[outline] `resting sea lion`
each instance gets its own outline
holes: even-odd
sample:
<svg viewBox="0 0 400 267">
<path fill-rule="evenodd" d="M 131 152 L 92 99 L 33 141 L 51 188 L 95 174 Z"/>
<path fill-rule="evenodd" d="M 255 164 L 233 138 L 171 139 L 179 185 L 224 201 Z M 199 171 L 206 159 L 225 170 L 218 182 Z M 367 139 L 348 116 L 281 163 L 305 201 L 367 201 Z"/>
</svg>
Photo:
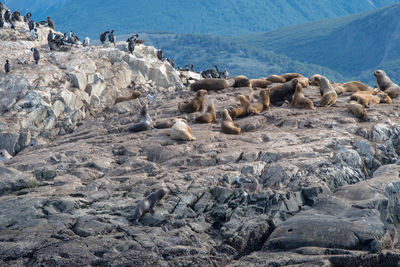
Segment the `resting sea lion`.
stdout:
<svg viewBox="0 0 400 267">
<path fill-rule="evenodd" d="M 141 95 L 142 94 L 138 91 L 133 91 L 130 96 L 117 97 L 115 101 L 115 104 L 126 101 L 129 101 L 130 100 L 139 98 Z"/>
<path fill-rule="evenodd" d="M 172 127 L 174 123 L 174 119 L 170 119 L 168 120 L 160 121 L 156 121 L 154 124 L 154 128 L 159 129 L 171 128 Z"/>
<path fill-rule="evenodd" d="M 285 101 L 286 100 L 290 102 L 292 102 L 292 97 L 295 91 L 296 86 L 298 82 L 299 81 L 295 78 L 290 81 L 285 83 L 281 85 L 276 86 L 272 88 L 270 88 L 270 103 L 271 103 L 277 106 L 281 106 Z"/>
<path fill-rule="evenodd" d="M 248 87 L 252 87 L 267 88 L 268 84 L 269 85 L 273 83 L 265 79 L 251 79 L 250 82 L 250 86 Z"/>
<path fill-rule="evenodd" d="M 375 72 L 374 70 L 374 75 L 376 78 L 377 83 L 380 90 L 383 91 L 388 94 L 391 98 L 395 98 L 400 97 L 400 88 L 397 84 L 393 83 L 383 70 L 376 70 Z"/>
<path fill-rule="evenodd" d="M 230 134 L 240 134 L 241 130 L 240 128 L 235 126 L 232 119 L 229 114 L 227 109 L 224 109 L 223 113 L 222 114 L 221 126 L 221 130 L 223 133 Z"/>
<path fill-rule="evenodd" d="M 168 192 L 168 190 L 163 188 L 151 194 L 139 202 L 137 205 L 134 215 L 130 218 L 129 219 L 135 223 L 138 223 L 139 219 L 146 213 L 150 211 L 152 213 L 154 212 L 154 208 L 158 203 Z"/>
<path fill-rule="evenodd" d="M 139 123 L 135 123 L 128 128 L 128 130 L 132 132 L 136 132 L 145 131 L 150 129 L 152 125 L 152 120 L 150 116 L 148 114 L 148 105 L 146 104 L 142 107 L 141 112 L 141 118 Z"/>
<path fill-rule="evenodd" d="M 194 112 L 203 110 L 204 100 L 205 96 L 207 93 L 207 91 L 203 89 L 197 91 L 195 98 L 192 99 L 189 103 L 187 102 L 182 102 L 178 104 L 178 108 L 181 112 L 192 113 Z"/>
<path fill-rule="evenodd" d="M 312 100 L 309 99 L 304 96 L 303 89 L 302 85 L 299 83 L 297 83 L 295 91 L 291 105 L 297 108 L 303 108 L 315 110 L 314 104 L 313 104 Z"/>
<path fill-rule="evenodd" d="M 273 83 L 285 83 L 286 81 L 286 79 L 278 75 L 271 75 L 266 78 L 266 79 Z"/>
<path fill-rule="evenodd" d="M 235 84 L 235 80 L 233 79 L 221 79 L 211 78 L 207 78 L 202 80 L 201 80 L 191 84 L 190 88 L 191 90 L 196 91 L 201 89 L 210 90 L 219 90 L 231 87 Z"/>
<path fill-rule="evenodd" d="M 250 87 L 250 81 L 247 77 L 243 75 L 238 75 L 240 76 L 235 76 L 230 78 L 231 80 L 232 78 L 235 82 L 233 86 L 234 87 L 236 88 L 241 87 Z"/>
<path fill-rule="evenodd" d="M 348 111 L 352 113 L 358 118 L 362 119 L 362 120 L 366 121 L 368 120 L 368 116 L 367 112 L 364 107 L 360 104 L 354 101 L 350 101 L 350 102 L 347 106 Z"/>
<path fill-rule="evenodd" d="M 270 95 L 269 97 L 270 91 L 269 89 L 265 89 L 260 91 L 258 102 L 252 104 L 256 109 L 258 112 L 259 113 L 263 112 L 265 110 L 269 110 L 270 100 Z"/>
<path fill-rule="evenodd" d="M 351 82 L 347 82 L 343 84 L 342 85 L 342 86 L 344 89 L 343 93 L 348 92 L 353 92 L 353 93 L 361 91 L 373 91 L 373 88 L 370 87 L 366 85 L 359 81 L 349 81 Z"/>
<path fill-rule="evenodd" d="M 391 98 L 385 93 L 384 92 L 380 92 L 376 94 L 373 94 L 373 92 L 370 92 L 370 94 L 363 93 L 359 92 L 355 93 L 350 97 L 351 100 L 355 100 L 357 101 L 365 107 L 369 107 L 370 104 L 374 105 L 375 104 L 382 103 L 386 103 L 391 104 L 392 102 Z"/>
<path fill-rule="evenodd" d="M 181 119 L 175 119 L 175 121 L 173 125 L 170 129 L 170 131 L 169 133 L 172 139 L 177 140 L 188 141 L 192 141 L 196 140 L 196 138 L 192 136 L 192 132 L 189 126 Z"/>
<path fill-rule="evenodd" d="M 298 81 L 302 86 L 304 88 L 308 87 L 310 85 L 309 83 L 309 79 L 306 77 L 300 77 L 296 78 Z"/>
<path fill-rule="evenodd" d="M 207 112 L 195 118 L 195 122 L 200 123 L 207 123 L 216 122 L 216 113 L 214 105 L 214 103 L 211 103 L 207 108 Z"/>
<path fill-rule="evenodd" d="M 317 75 L 312 76 L 312 82 L 316 82 L 320 85 L 319 86 L 321 96 L 320 107 L 326 107 L 326 106 L 335 104 L 337 99 L 337 94 L 335 90 L 328 79 L 326 77 L 317 74 Z"/>
<path fill-rule="evenodd" d="M 240 107 L 236 108 L 234 108 L 230 109 L 229 113 L 231 117 L 232 118 L 234 119 L 243 117 L 247 115 L 246 110 L 244 108 Z"/>
<path fill-rule="evenodd" d="M 250 115 L 257 114 L 259 113 L 255 107 L 251 104 L 250 103 L 248 99 L 243 95 L 240 95 L 237 97 L 240 102 L 241 107 L 245 110 L 246 114 L 246 115 Z"/>
<path fill-rule="evenodd" d="M 295 78 L 305 77 L 303 75 L 296 73 L 286 73 L 279 76 L 283 78 L 287 81 L 289 81 Z"/>
</svg>

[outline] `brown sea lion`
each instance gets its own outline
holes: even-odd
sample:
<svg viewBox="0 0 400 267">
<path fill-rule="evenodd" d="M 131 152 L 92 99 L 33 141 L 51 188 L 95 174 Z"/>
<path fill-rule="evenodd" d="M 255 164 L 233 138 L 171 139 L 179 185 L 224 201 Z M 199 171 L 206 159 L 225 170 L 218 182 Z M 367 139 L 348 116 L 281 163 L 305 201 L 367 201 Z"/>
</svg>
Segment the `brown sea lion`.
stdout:
<svg viewBox="0 0 400 267">
<path fill-rule="evenodd" d="M 281 75 L 280 76 L 286 80 L 286 82 L 291 80 L 295 78 L 305 77 L 303 75 L 296 73 L 286 73 Z"/>
<path fill-rule="evenodd" d="M 269 110 L 270 100 L 269 93 L 270 95 L 270 91 L 269 89 L 265 89 L 260 91 L 259 98 L 257 103 L 253 103 L 252 105 L 257 109 L 258 113 L 260 113 L 264 111 L 265 110 Z"/>
<path fill-rule="evenodd" d="M 234 119 L 238 118 L 245 117 L 247 114 L 246 110 L 242 107 L 236 107 L 238 108 L 233 108 L 229 111 L 230 117 Z"/>
<path fill-rule="evenodd" d="M 343 94 L 345 90 L 342 85 L 343 84 L 332 82 L 331 81 L 331 85 L 332 85 L 334 89 L 337 94 L 338 95 L 339 95 Z M 314 82 L 313 85 L 315 85 Z"/>
<path fill-rule="evenodd" d="M 266 78 L 266 79 L 273 83 L 285 83 L 286 81 L 286 79 L 278 75 L 271 75 Z"/>
<path fill-rule="evenodd" d="M 239 76 L 230 77 L 230 79 L 234 79 L 235 81 L 234 85 L 232 86 L 236 88 L 241 87 L 250 87 L 250 81 L 247 77 L 243 75 L 239 75 Z"/>
<path fill-rule="evenodd" d="M 240 101 L 240 106 L 245 109 L 246 115 L 252 115 L 260 113 L 257 110 L 249 101 L 244 95 L 240 95 L 236 98 Z"/>
<path fill-rule="evenodd" d="M 196 96 L 189 102 L 180 102 L 178 105 L 178 109 L 182 112 L 191 113 L 203 110 L 204 100 L 205 100 L 205 96 L 207 93 L 207 91 L 203 89 L 200 90 L 196 92 Z"/>
<path fill-rule="evenodd" d="M 159 129 L 163 129 L 170 128 L 172 127 L 174 123 L 174 119 L 167 119 L 169 120 L 160 121 L 156 121 L 154 124 L 154 128 Z"/>
<path fill-rule="evenodd" d="M 370 104 L 374 105 L 380 103 L 386 103 L 391 104 L 392 102 L 391 98 L 385 93 L 384 92 L 380 92 L 375 94 L 372 92 L 368 92 L 371 94 L 368 94 L 364 92 L 358 92 L 353 94 L 350 98 L 352 100 L 359 101 L 357 102 L 361 104 L 365 107 L 369 107 Z"/>
<path fill-rule="evenodd" d="M 221 130 L 223 133 L 230 134 L 240 134 L 241 130 L 240 128 L 235 126 L 232 119 L 229 114 L 227 109 L 224 109 L 223 113 L 222 114 L 221 126 Z"/>
<path fill-rule="evenodd" d="M 286 99 L 288 102 L 292 102 L 292 97 L 295 91 L 296 86 L 298 82 L 299 81 L 295 78 L 290 81 L 285 83 L 281 85 L 276 86 L 272 88 L 270 88 L 270 103 L 277 106 L 281 106 L 285 101 Z"/>
<path fill-rule="evenodd" d="M 142 94 L 138 91 L 133 91 L 129 96 L 117 97 L 115 101 L 115 104 L 126 101 L 129 101 L 130 100 L 139 98 L 141 95 Z"/>
<path fill-rule="evenodd" d="M 301 84 L 302 83 L 297 83 L 295 91 L 291 105 L 294 107 L 299 108 L 303 108 L 315 110 L 314 104 L 313 103 L 311 99 L 305 97 L 303 92 L 303 88 Z"/>
<path fill-rule="evenodd" d="M 380 90 L 383 91 L 388 94 L 391 98 L 395 98 L 400 97 L 400 88 L 397 84 L 393 83 L 383 70 L 376 70 L 375 72 L 374 70 L 374 75 L 376 78 L 377 83 Z"/>
<path fill-rule="evenodd" d="M 348 92 L 353 92 L 353 93 L 361 91 L 373 91 L 373 88 L 372 88 L 367 85 L 362 83 L 363 82 L 357 81 L 349 81 L 351 82 L 347 82 L 343 84 L 342 85 L 342 86 L 344 89 L 343 93 Z"/>
<path fill-rule="evenodd" d="M 310 85 L 309 83 L 309 79 L 306 77 L 300 77 L 295 79 L 299 80 L 298 81 L 302 86 L 304 88 L 308 87 Z"/>
<path fill-rule="evenodd" d="M 207 112 L 195 118 L 195 122 L 200 123 L 207 123 L 216 122 L 216 113 L 214 105 L 214 103 L 211 103 L 207 108 Z"/>
<path fill-rule="evenodd" d="M 353 114 L 358 118 L 363 120 L 366 121 L 368 120 L 368 116 L 367 112 L 363 106 L 355 101 L 350 101 L 350 103 L 346 106 L 348 111 Z"/>
<path fill-rule="evenodd" d="M 186 123 L 186 122 L 181 119 L 175 119 L 175 121 L 173 125 L 170 129 L 170 130 L 169 134 L 172 139 L 177 140 L 188 141 L 192 141 L 197 140 L 195 139 L 197 138 L 193 137 L 191 129 Z"/>
<path fill-rule="evenodd" d="M 273 83 L 265 79 L 251 79 L 250 82 L 250 87 L 267 88 L 268 84 L 269 85 Z"/>
<path fill-rule="evenodd" d="M 316 81 L 319 85 L 320 92 L 321 96 L 320 107 L 324 107 L 335 104 L 337 99 L 337 94 L 335 90 L 328 79 L 325 77 L 321 75 L 315 75 L 313 76 L 312 77 L 313 81 L 312 82 Z"/>
<path fill-rule="evenodd" d="M 194 91 L 197 91 L 201 89 L 208 90 L 219 90 L 231 87 L 233 87 L 235 83 L 235 81 L 233 78 L 227 79 L 208 78 L 197 81 L 190 85 L 190 89 Z"/>
<path fill-rule="evenodd" d="M 146 213 L 150 211 L 152 213 L 154 213 L 154 209 L 155 207 L 158 203 L 168 192 L 168 190 L 164 188 L 161 189 L 149 195 L 143 199 L 138 203 L 135 211 L 132 217 L 128 218 L 135 223 L 138 223 L 139 219 Z"/>
<path fill-rule="evenodd" d="M 128 129 L 128 131 L 132 132 L 136 132 L 145 131 L 150 129 L 152 125 L 152 120 L 148 113 L 148 105 L 146 104 L 142 107 L 141 112 L 141 118 L 139 123 L 135 123 L 131 125 Z"/>
</svg>

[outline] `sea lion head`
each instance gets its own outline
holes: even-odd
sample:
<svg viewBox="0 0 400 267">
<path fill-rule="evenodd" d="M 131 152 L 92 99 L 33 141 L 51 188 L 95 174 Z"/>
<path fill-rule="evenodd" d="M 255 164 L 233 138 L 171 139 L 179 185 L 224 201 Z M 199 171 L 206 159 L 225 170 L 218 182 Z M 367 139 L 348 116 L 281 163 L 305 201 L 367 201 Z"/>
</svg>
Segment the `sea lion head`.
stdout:
<svg viewBox="0 0 400 267">
<path fill-rule="evenodd" d="M 387 74 L 382 70 L 375 70 L 374 72 L 374 76 L 377 77 L 382 76 Z"/>
<path fill-rule="evenodd" d="M 222 113 L 222 121 L 227 120 L 232 121 L 232 120 L 229 114 L 227 109 L 224 109 Z"/>
<path fill-rule="evenodd" d="M 207 94 L 207 90 L 202 89 L 198 91 L 197 90 L 196 96 L 201 97 L 206 95 Z"/>
</svg>

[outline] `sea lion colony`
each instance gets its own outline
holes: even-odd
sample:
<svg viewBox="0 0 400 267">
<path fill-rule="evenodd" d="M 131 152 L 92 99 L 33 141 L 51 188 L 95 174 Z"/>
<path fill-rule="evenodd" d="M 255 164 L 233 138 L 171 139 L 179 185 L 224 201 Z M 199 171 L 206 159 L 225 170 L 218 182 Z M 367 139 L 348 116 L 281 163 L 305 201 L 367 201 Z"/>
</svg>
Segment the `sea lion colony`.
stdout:
<svg viewBox="0 0 400 267">
<path fill-rule="evenodd" d="M 207 112 L 188 121 L 200 123 L 218 123 L 217 117 L 221 118 L 221 132 L 228 134 L 238 134 L 243 133 L 242 129 L 234 125 L 234 119 L 247 116 L 256 115 L 266 112 L 273 106 L 286 106 L 290 108 L 303 108 L 316 110 L 330 106 L 334 106 L 337 99 L 337 95 L 351 93 L 347 110 L 361 120 L 368 121 L 367 109 L 372 105 L 381 103 L 392 104 L 391 98 L 396 98 L 400 96 L 400 88 L 397 84 L 393 83 L 383 70 L 376 70 L 374 74 L 377 81 L 378 89 L 374 89 L 358 81 L 352 81 L 342 84 L 332 83 L 324 76 L 317 74 L 309 78 L 297 73 L 287 73 L 280 75 L 273 74 L 265 78 L 249 79 L 244 76 L 237 76 L 228 78 L 228 71 L 220 72 L 215 65 L 215 70 L 211 69 L 201 72 L 203 79 L 192 84 L 189 88 L 197 94 L 191 102 L 183 102 L 176 108 L 183 113 L 202 112 L 204 107 L 207 106 Z M 170 135 L 174 140 L 192 141 L 196 140 L 187 122 L 177 118 L 162 122 L 156 121 L 154 124 L 148 112 L 148 103 L 141 108 L 141 121 L 130 126 L 127 131 L 134 132 L 146 131 L 155 128 L 170 128 Z M 70 49 L 74 46 L 89 45 L 89 38 L 83 45 L 77 36 L 71 30 L 69 38 L 66 34 L 60 34 L 54 31 L 55 25 L 51 18 L 47 16 L 47 21 L 42 21 L 37 23 L 30 19 L 32 14 L 28 13 L 23 18 L 24 23 L 27 23 L 32 34 L 32 38 L 38 38 L 34 31 L 38 27 L 49 27 L 48 44 L 50 51 L 64 51 Z M 222 110 L 216 112 L 214 103 L 206 104 L 205 99 L 208 91 L 229 90 L 233 92 L 238 88 L 248 87 L 254 90 L 262 89 L 256 101 L 250 100 L 246 95 L 239 95 L 235 97 L 241 104 L 237 107 L 226 107 Z M 156 203 L 165 195 L 167 191 L 159 191 L 153 200 L 150 194 L 150 202 L 146 201 L 139 205 L 133 220 L 137 222 L 146 211 L 152 211 Z M 13 28 L 13 21 L 22 21 L 20 14 L 16 11 L 10 17 L 8 9 L 0 18 L 0 25 L 2 29 L 8 22 L 10 28 Z M 304 95 L 310 90 L 310 85 L 319 87 L 321 98 L 319 102 L 315 103 Z M 127 51 L 133 53 L 136 45 L 144 44 L 143 40 L 138 39 L 139 34 L 135 34 L 127 39 Z M 100 34 L 100 41 L 104 44 L 107 40 L 115 45 L 114 29 Z M 115 98 L 115 104 L 134 99 L 138 99 L 142 94 L 138 91 L 134 91 L 130 96 Z M 49 52 L 42 48 L 32 48 L 34 63 L 39 64 L 40 55 L 39 50 L 43 53 Z M 4 70 L 6 74 L 12 71 L 12 65 L 9 59 L 5 59 Z M 173 60 L 164 58 L 160 49 L 157 55 L 159 60 L 169 62 L 174 68 Z M 194 71 L 193 65 L 182 70 L 183 71 Z"/>
</svg>

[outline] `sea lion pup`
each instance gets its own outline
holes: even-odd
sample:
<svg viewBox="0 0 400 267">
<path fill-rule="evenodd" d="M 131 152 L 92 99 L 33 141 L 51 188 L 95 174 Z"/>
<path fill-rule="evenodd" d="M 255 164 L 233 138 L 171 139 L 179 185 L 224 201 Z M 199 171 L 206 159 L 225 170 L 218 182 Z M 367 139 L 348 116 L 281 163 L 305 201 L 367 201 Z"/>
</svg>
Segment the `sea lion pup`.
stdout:
<svg viewBox="0 0 400 267">
<path fill-rule="evenodd" d="M 136 132 L 145 131 L 150 129 L 152 125 L 152 120 L 150 116 L 148 114 L 148 105 L 146 104 L 142 107 L 141 112 L 141 118 L 139 123 L 135 123 L 131 125 L 128 129 L 128 131 L 132 132 Z"/>
<path fill-rule="evenodd" d="M 363 92 L 358 92 L 353 94 L 350 98 L 352 100 L 359 101 L 357 102 L 361 104 L 365 107 L 369 107 L 370 104 L 386 103 L 391 104 L 392 102 L 391 98 L 385 93 L 383 92 L 376 92 L 378 93 L 372 92 L 367 91 L 369 92 L 361 91 Z"/>
<path fill-rule="evenodd" d="M 373 91 L 373 88 L 372 88 L 367 85 L 362 83 L 363 82 L 357 81 L 349 81 L 351 82 L 347 82 L 341 85 L 344 89 L 343 93 L 348 92 L 353 92 L 353 93 L 361 91 Z"/>
<path fill-rule="evenodd" d="M 269 110 L 270 100 L 270 91 L 269 89 L 265 89 L 260 91 L 258 102 L 252 104 L 256 109 L 258 112 L 259 113 L 263 112 L 265 110 Z"/>
<path fill-rule="evenodd" d="M 266 79 L 273 83 L 285 83 L 286 81 L 286 79 L 278 75 L 271 75 L 266 78 Z"/>
<path fill-rule="evenodd" d="M 197 90 L 196 96 L 189 102 L 181 102 L 178 104 L 178 108 L 181 112 L 190 113 L 203 110 L 203 108 L 205 96 L 207 93 L 207 91 L 203 89 L 202 89 L 198 91 Z"/>
<path fill-rule="evenodd" d="M 343 84 L 332 82 L 331 85 L 332 85 L 334 89 L 337 94 L 338 95 L 342 94 L 346 91 L 345 90 L 342 85 Z M 310 79 L 310 84 L 311 84 L 311 80 Z M 312 84 L 312 85 L 316 85 L 314 84 Z"/>
<path fill-rule="evenodd" d="M 170 130 L 169 134 L 172 139 L 177 140 L 188 141 L 192 141 L 196 140 L 196 138 L 192 136 L 192 132 L 190 127 L 181 119 L 175 119 L 174 122 L 173 126 L 170 129 Z"/>
<path fill-rule="evenodd" d="M 315 75 L 312 77 L 314 81 L 318 82 L 321 96 L 320 107 L 326 107 L 326 106 L 335 104 L 337 99 L 337 94 L 335 90 L 328 79 L 325 77 L 321 75 Z"/>
<path fill-rule="evenodd" d="M 207 108 L 207 112 L 195 118 L 195 122 L 200 123 L 207 123 L 216 122 L 216 113 L 214 105 L 214 103 L 211 103 Z"/>
<path fill-rule="evenodd" d="M 250 86 L 248 87 L 252 87 L 267 88 L 268 85 L 272 84 L 272 82 L 265 79 L 250 79 Z"/>
<path fill-rule="evenodd" d="M 400 88 L 397 84 L 393 83 L 383 70 L 376 70 L 375 72 L 374 70 L 374 75 L 376 78 L 377 83 L 380 90 L 383 91 L 388 94 L 391 98 L 395 98 L 400 97 Z"/>
<path fill-rule="evenodd" d="M 221 126 L 221 130 L 223 133 L 230 134 L 240 134 L 241 130 L 240 128 L 235 126 L 232 119 L 229 114 L 227 109 L 224 109 L 223 113 L 222 114 Z"/>
<path fill-rule="evenodd" d="M 115 101 L 115 104 L 126 101 L 129 101 L 130 100 L 139 98 L 141 95 L 141 93 L 140 92 L 135 90 L 135 91 L 132 92 L 129 96 L 117 97 Z"/>
<path fill-rule="evenodd" d="M 366 121 L 368 120 L 368 116 L 367 112 L 363 106 L 355 101 L 350 101 L 350 103 L 346 106 L 348 111 L 353 114 L 358 118 L 364 120 L 362 121 Z"/>
<path fill-rule="evenodd" d="M 246 115 L 250 115 L 259 114 L 256 107 L 252 105 L 246 97 L 247 96 L 241 95 L 240 95 L 236 98 L 240 101 L 240 105 L 245 111 Z"/>
<path fill-rule="evenodd" d="M 231 80 L 232 78 L 235 82 L 233 86 L 233 87 L 237 88 L 242 87 L 250 87 L 250 81 L 247 77 L 243 75 L 239 75 L 239 76 L 230 77 Z"/>
<path fill-rule="evenodd" d="M 301 84 L 302 83 L 297 83 L 295 91 L 291 105 L 294 107 L 298 108 L 302 108 L 315 110 L 314 104 L 313 104 L 312 100 L 305 97 L 303 92 L 303 88 Z"/>
<path fill-rule="evenodd" d="M 190 89 L 194 91 L 196 91 L 200 89 L 211 90 L 219 90 L 231 87 L 235 84 L 235 80 L 233 79 L 223 79 L 211 78 L 207 78 L 202 80 L 201 80 L 191 84 Z"/>
<path fill-rule="evenodd" d="M 55 25 L 53 21 L 51 19 L 49 15 L 47 18 L 47 21 L 48 27 L 52 28 L 54 30 L 55 29 Z"/>
<path fill-rule="evenodd" d="M 161 189 L 149 195 L 143 199 L 138 203 L 135 211 L 133 216 L 128 219 L 134 222 L 134 223 L 138 223 L 139 219 L 146 213 L 150 211 L 150 213 L 154 213 L 154 209 L 155 207 L 158 203 L 168 192 L 168 190 L 164 188 Z"/>
<path fill-rule="evenodd" d="M 286 100 L 291 103 L 292 101 L 292 97 L 294 93 L 298 82 L 297 78 L 295 78 L 290 81 L 285 83 L 281 85 L 278 85 L 272 88 L 270 88 L 270 103 L 277 106 L 281 106 L 285 101 Z"/>
</svg>

